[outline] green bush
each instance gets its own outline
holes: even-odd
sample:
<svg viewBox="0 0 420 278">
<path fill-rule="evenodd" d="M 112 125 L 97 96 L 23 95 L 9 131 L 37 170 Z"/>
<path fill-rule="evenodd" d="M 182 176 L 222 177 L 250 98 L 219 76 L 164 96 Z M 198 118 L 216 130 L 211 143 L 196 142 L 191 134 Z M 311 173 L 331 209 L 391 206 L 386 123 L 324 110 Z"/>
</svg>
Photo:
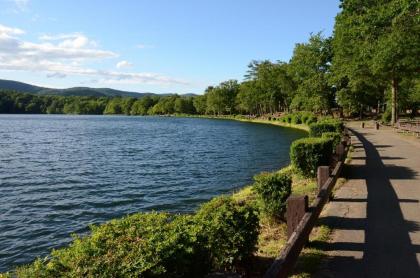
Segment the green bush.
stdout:
<svg viewBox="0 0 420 278">
<path fill-rule="evenodd" d="M 286 199 L 290 196 L 291 192 L 291 188 L 292 182 L 291 176 L 283 172 L 275 172 L 273 173 L 262 173 L 258 175 L 254 176 L 255 183 L 253 188 L 258 195 L 262 202 L 262 207 L 265 213 L 273 217 L 278 218 L 282 218 L 286 209 Z"/>
<path fill-rule="evenodd" d="M 306 122 L 311 115 L 311 113 L 309 112 L 303 112 L 301 118 L 301 122 L 305 124 L 306 124 Z"/>
<path fill-rule="evenodd" d="M 290 114 L 286 114 L 288 115 L 285 115 L 281 117 L 281 121 L 285 123 L 291 123 L 292 118 Z"/>
<path fill-rule="evenodd" d="M 340 144 L 341 140 L 341 134 L 337 132 L 324 132 L 321 137 L 324 138 L 331 138 L 332 140 L 332 144 L 333 151 L 335 150 L 337 145 Z"/>
<path fill-rule="evenodd" d="M 308 125 L 317 121 L 317 119 L 316 115 L 311 112 L 299 111 L 301 112 L 296 112 L 284 115 L 283 116 L 279 118 L 279 120 L 285 123 L 298 124 L 306 124 Z"/>
<path fill-rule="evenodd" d="M 51 256 L 47 259 L 38 259 L 30 265 L 19 267 L 15 273 L 17 277 L 189 277 L 201 277 L 213 270 L 227 270 L 232 269 L 250 258 L 255 250 L 259 232 L 259 221 L 257 209 L 248 205 L 236 203 L 232 198 L 224 197 L 218 197 L 204 204 L 195 215 L 173 215 L 166 213 L 138 213 L 97 226 L 91 226 L 91 235 L 83 237 L 75 237 L 73 242 L 67 247 L 52 251 Z"/>
<path fill-rule="evenodd" d="M 323 123 L 327 123 L 332 125 L 336 128 L 336 132 L 337 132 L 341 133 L 344 129 L 344 122 L 339 119 L 337 119 L 329 117 L 323 117 L 325 118 L 321 118 L 318 122 Z"/>
<path fill-rule="evenodd" d="M 302 122 L 302 114 L 298 112 L 295 112 L 297 113 L 290 114 L 291 119 L 291 123 L 294 124 L 301 124 Z"/>
<path fill-rule="evenodd" d="M 317 166 L 329 165 L 329 161 L 331 157 L 332 153 L 332 138 L 318 138 L 310 137 L 296 140 L 292 143 L 290 152 L 290 156 L 292 164 L 302 175 L 309 177 L 316 177 Z"/>
<path fill-rule="evenodd" d="M 317 121 L 317 117 L 314 115 L 308 115 L 308 116 L 304 122 L 306 125 L 310 125 L 310 124 L 318 122 Z"/>
<path fill-rule="evenodd" d="M 201 206 L 195 217 L 198 224 L 199 234 L 202 242 L 209 254 L 211 268 L 214 270 L 231 270 L 248 260 L 256 249 L 259 231 L 259 218 L 256 208 L 246 204 L 241 204 L 236 202 L 230 197 L 223 196 L 215 198 Z"/>
<path fill-rule="evenodd" d="M 339 120 L 329 119 L 325 120 L 322 120 L 315 123 L 313 123 L 309 125 L 310 131 L 310 136 L 315 137 L 321 137 L 323 132 L 336 132 L 340 133 L 343 131 L 344 127 L 343 123 Z"/>
<path fill-rule="evenodd" d="M 91 226 L 91 235 L 82 238 L 76 237 L 69 247 L 52 251 L 51 258 L 46 263 L 39 259 L 30 265 L 18 268 L 16 273 L 18 277 L 140 277 L 168 277 L 197 276 L 205 274 L 208 269 L 206 265 L 206 260 L 196 258 L 206 258 L 205 251 L 199 244 L 195 224 L 191 216 L 176 216 L 165 213 L 138 213 L 97 226 Z"/>
</svg>

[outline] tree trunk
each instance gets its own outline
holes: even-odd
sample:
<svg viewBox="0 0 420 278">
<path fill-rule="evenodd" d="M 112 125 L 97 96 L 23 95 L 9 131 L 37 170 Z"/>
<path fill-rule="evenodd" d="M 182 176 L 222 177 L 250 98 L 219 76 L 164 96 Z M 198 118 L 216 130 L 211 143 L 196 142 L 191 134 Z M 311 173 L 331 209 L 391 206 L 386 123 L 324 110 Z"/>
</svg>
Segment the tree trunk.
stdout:
<svg viewBox="0 0 420 278">
<path fill-rule="evenodd" d="M 398 118 L 397 101 L 398 86 L 398 82 L 394 76 L 392 80 L 391 100 L 391 125 L 395 125 Z"/>
</svg>

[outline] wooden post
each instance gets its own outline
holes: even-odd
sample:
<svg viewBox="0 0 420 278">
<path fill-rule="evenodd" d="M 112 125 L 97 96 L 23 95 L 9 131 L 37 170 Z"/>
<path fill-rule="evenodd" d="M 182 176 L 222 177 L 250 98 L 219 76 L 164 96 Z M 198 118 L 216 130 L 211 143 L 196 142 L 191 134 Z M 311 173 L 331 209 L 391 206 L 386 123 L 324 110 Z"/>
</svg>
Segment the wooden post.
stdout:
<svg viewBox="0 0 420 278">
<path fill-rule="evenodd" d="M 338 160 L 341 161 L 343 159 L 345 147 L 342 141 L 341 143 L 339 143 L 336 147 L 336 153 L 338 157 Z"/>
<path fill-rule="evenodd" d="M 329 177 L 329 166 L 319 166 L 317 169 L 317 177 L 318 191 L 320 191 L 322 187 L 325 183 Z"/>
<path fill-rule="evenodd" d="M 287 200 L 287 210 L 286 214 L 287 222 L 287 235 L 289 239 L 290 237 L 295 230 L 299 224 L 300 221 L 308 210 L 308 196 L 304 195 L 306 196 L 290 196 Z"/>
<path fill-rule="evenodd" d="M 364 128 L 365 127 L 365 123 L 363 121 L 361 124 L 361 128 Z"/>
<path fill-rule="evenodd" d="M 378 130 L 379 130 L 379 123 L 377 122 L 375 122 L 375 129 Z"/>
</svg>

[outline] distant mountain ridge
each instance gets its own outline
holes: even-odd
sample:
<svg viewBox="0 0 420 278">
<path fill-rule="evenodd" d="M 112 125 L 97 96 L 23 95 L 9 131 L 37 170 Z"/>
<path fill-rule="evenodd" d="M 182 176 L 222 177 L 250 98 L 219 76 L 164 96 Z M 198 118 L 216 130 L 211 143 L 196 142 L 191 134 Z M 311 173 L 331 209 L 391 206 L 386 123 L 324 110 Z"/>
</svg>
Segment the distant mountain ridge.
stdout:
<svg viewBox="0 0 420 278">
<path fill-rule="evenodd" d="M 155 96 L 153 95 L 167 96 L 172 94 L 156 94 L 148 92 L 142 93 L 133 92 L 117 90 L 109 88 L 101 88 L 79 87 L 74 87 L 63 89 L 57 89 L 37 86 L 22 82 L 17 81 L 0 79 L 0 89 L 12 90 L 40 95 L 48 95 L 71 96 L 84 96 L 107 97 L 131 97 L 140 98 L 146 96 Z M 186 94 L 183 96 L 194 96 L 194 94 Z"/>
</svg>

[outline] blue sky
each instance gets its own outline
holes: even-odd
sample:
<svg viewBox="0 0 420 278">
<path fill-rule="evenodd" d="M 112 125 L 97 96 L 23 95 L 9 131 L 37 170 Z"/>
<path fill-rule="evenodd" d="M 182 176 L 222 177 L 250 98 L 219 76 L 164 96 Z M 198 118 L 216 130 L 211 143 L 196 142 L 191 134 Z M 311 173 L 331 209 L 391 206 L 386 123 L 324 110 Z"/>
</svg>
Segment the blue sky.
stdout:
<svg viewBox="0 0 420 278">
<path fill-rule="evenodd" d="M 49 87 L 60 88 L 77 86 L 106 87 L 139 92 L 170 93 L 201 93 L 209 85 L 215 85 L 227 79 L 242 79 L 250 61 L 263 59 L 288 61 L 292 54 L 295 43 L 306 41 L 311 33 L 323 31 L 324 35 L 331 35 L 335 16 L 339 10 L 339 0 L 254 1 L 236 0 L 188 1 L 152 0 L 148 1 L 132 0 L 107 1 L 93 0 L 0 0 L 0 79 L 11 79 Z"/>
</svg>

